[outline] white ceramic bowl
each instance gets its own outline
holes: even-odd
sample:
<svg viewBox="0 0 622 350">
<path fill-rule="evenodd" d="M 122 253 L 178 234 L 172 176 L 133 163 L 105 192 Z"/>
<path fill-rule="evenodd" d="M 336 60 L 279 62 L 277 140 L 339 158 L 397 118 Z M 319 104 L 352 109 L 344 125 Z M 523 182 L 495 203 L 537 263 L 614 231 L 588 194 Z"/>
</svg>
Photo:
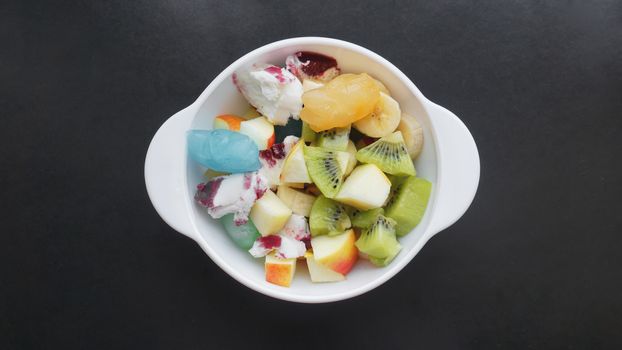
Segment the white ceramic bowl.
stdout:
<svg viewBox="0 0 622 350">
<path fill-rule="evenodd" d="M 160 127 L 150 144 L 145 160 L 145 178 L 148 194 L 157 212 L 171 227 L 196 241 L 215 263 L 239 282 L 261 293 L 284 300 L 309 303 L 329 302 L 350 298 L 366 292 L 382 284 L 401 270 L 433 235 L 449 226 L 462 216 L 472 201 L 478 185 L 480 169 L 479 158 L 475 142 L 465 125 L 451 112 L 425 98 L 411 80 L 392 64 L 374 52 L 348 42 L 328 38 L 304 37 L 278 41 L 259 48 L 238 59 L 214 79 L 194 103 L 171 117 Z M 403 249 L 391 264 L 384 268 L 377 268 L 360 259 L 344 282 L 317 284 L 311 283 L 306 267 L 300 264 L 290 288 L 273 285 L 264 281 L 263 260 L 254 258 L 234 245 L 218 222 L 210 218 L 193 200 L 195 185 L 201 182 L 202 174 L 199 166 L 188 158 L 186 148 L 186 132 L 191 129 L 211 129 L 213 117 L 226 113 L 244 113 L 247 103 L 231 82 L 231 74 L 238 69 L 254 63 L 267 62 L 283 66 L 286 56 L 297 51 L 313 51 L 335 57 L 344 72 L 365 72 L 381 80 L 400 104 L 403 111 L 416 116 L 424 130 L 424 144 L 422 152 L 415 163 L 418 175 L 432 182 L 433 188 L 427 210 L 421 222 L 411 233 L 400 239 Z"/>
</svg>

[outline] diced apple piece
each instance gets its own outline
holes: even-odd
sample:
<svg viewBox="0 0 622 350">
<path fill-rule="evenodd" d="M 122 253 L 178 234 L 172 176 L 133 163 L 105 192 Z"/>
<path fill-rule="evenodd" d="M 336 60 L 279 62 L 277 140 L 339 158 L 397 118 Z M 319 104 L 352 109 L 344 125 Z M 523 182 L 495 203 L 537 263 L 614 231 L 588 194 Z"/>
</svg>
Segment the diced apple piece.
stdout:
<svg viewBox="0 0 622 350">
<path fill-rule="evenodd" d="M 271 190 L 267 190 L 262 197 L 255 202 L 252 208 L 249 216 L 262 236 L 265 236 L 278 233 L 285 225 L 292 213 L 292 210 L 275 194 Z"/>
<path fill-rule="evenodd" d="M 242 121 L 240 124 L 239 132 L 244 134 L 250 137 L 257 145 L 259 150 L 263 150 L 269 148 L 274 144 L 275 140 L 275 134 L 273 125 L 267 118 L 263 117 L 258 117 L 258 118 Z"/>
<path fill-rule="evenodd" d="M 280 181 L 283 183 L 311 183 L 312 181 L 308 173 L 304 157 L 303 149 L 302 145 L 305 143 L 301 140 L 293 146 L 285 160 L 280 175 Z"/>
<path fill-rule="evenodd" d="M 290 188 L 286 186 L 280 185 L 277 191 L 277 196 L 296 214 L 308 217 L 310 213 L 315 197 L 309 194 L 304 193 Z"/>
<path fill-rule="evenodd" d="M 239 131 L 240 129 L 241 122 L 245 121 L 245 119 L 239 116 L 226 114 L 217 116 L 214 120 L 213 127 L 215 129 L 223 129 L 235 131 Z"/>
<path fill-rule="evenodd" d="M 334 199 L 338 201 L 352 206 L 361 210 L 367 210 L 381 207 L 387 199 L 390 193 L 391 183 L 385 174 L 374 164 L 364 164 L 355 168 L 350 175 L 344 182 L 339 192 Z"/>
<path fill-rule="evenodd" d="M 289 287 L 293 279 L 295 273 L 296 267 L 296 263 L 297 259 L 293 258 L 289 259 L 283 259 L 278 257 L 273 254 L 266 255 L 265 264 L 265 277 L 268 282 L 281 286 L 285 287 Z"/>
<path fill-rule="evenodd" d="M 333 151 L 337 153 L 337 161 L 342 172 L 342 173 L 346 174 L 350 160 L 350 155 L 348 152 L 344 151 Z"/>
<path fill-rule="evenodd" d="M 306 261 L 311 279 L 311 281 L 315 283 L 328 282 L 335 282 L 345 280 L 345 276 L 343 274 L 336 272 L 325 266 L 316 262 L 312 253 L 308 251 L 305 255 Z"/>
<path fill-rule="evenodd" d="M 358 250 L 354 244 L 356 239 L 354 231 L 350 229 L 344 233 L 334 236 L 330 236 L 324 235 L 311 238 L 311 244 L 313 251 L 315 262 L 325 266 L 332 270 L 341 274 L 345 275 L 350 271 L 357 259 L 358 255 Z"/>
<path fill-rule="evenodd" d="M 355 167 L 357 163 L 356 155 L 357 151 L 355 144 L 350 140 L 348 140 L 348 144 L 346 150 L 346 151 L 349 155 L 349 157 L 346 170 L 345 169 L 345 174 L 346 176 L 350 174 Z"/>
</svg>

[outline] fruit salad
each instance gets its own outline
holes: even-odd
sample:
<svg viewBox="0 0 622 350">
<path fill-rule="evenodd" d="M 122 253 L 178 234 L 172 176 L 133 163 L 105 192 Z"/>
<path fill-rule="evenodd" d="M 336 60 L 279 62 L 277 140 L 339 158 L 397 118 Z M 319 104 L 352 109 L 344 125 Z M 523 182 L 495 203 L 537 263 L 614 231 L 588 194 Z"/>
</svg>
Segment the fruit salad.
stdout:
<svg viewBox="0 0 622 350">
<path fill-rule="evenodd" d="M 249 112 L 242 115 L 224 114 L 215 116 L 212 130 L 191 130 L 188 134 L 188 152 L 190 157 L 204 168 L 204 181 L 196 185 L 195 202 L 213 218 L 220 221 L 233 243 L 264 263 L 266 282 L 289 288 L 298 264 L 306 264 L 312 283 L 344 281 L 360 258 L 380 268 L 389 265 L 401 251 L 400 237 L 409 234 L 420 222 L 426 210 L 431 191 L 431 182 L 417 176 L 413 161 L 418 157 L 423 146 L 423 130 L 415 117 L 404 112 L 383 83 L 364 72 L 343 73 L 334 58 L 314 52 L 296 52 L 287 57 L 283 67 L 260 62 L 234 73 L 231 80 L 248 102 Z"/>
</svg>

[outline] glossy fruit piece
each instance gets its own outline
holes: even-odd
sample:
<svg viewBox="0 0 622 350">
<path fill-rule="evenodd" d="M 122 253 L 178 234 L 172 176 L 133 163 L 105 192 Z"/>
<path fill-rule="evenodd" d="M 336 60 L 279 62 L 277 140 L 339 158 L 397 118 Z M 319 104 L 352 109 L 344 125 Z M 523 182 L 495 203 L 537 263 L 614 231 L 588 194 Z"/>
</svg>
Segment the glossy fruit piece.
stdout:
<svg viewBox="0 0 622 350">
<path fill-rule="evenodd" d="M 241 122 L 245 121 L 245 119 L 239 116 L 227 114 L 223 115 L 219 115 L 214 119 L 213 128 L 216 129 L 223 129 L 235 131 L 239 131 Z"/>
<path fill-rule="evenodd" d="M 401 250 L 401 246 L 396 238 L 395 230 L 396 222 L 393 220 L 380 215 L 372 225 L 363 232 L 355 244 L 359 251 L 365 254 L 372 263 L 377 266 L 387 266 Z"/>
<path fill-rule="evenodd" d="M 349 230 L 337 236 L 329 236 L 325 235 L 311 238 L 311 245 L 313 249 L 314 258 L 316 262 L 332 270 L 344 275 L 350 272 L 358 257 L 358 251 L 354 243 L 356 239 L 355 234 L 353 230 Z"/>
<path fill-rule="evenodd" d="M 406 178 L 400 178 L 398 182 L 393 186 L 391 196 L 385 208 L 385 215 L 397 222 L 396 233 L 399 237 L 408 233 L 419 224 L 426 210 L 431 192 L 432 184 L 428 181 L 424 179 L 411 176 Z"/>
<path fill-rule="evenodd" d="M 383 172 L 375 164 L 364 164 L 356 167 L 342 185 L 340 191 L 334 198 L 336 200 L 354 207 L 360 210 L 366 210 L 382 207 L 388 197 L 390 192 L 391 184 L 389 180 Z"/>
<path fill-rule="evenodd" d="M 260 235 L 257 229 L 250 219 L 246 224 L 236 225 L 234 221 L 234 214 L 228 214 L 219 219 L 219 220 L 223 225 L 229 237 L 233 240 L 236 245 L 242 249 L 246 250 L 250 249 L 255 241 Z"/>
<path fill-rule="evenodd" d="M 345 280 L 345 276 L 343 274 L 336 272 L 325 266 L 316 262 L 312 252 L 307 252 L 305 255 L 307 265 L 309 272 L 310 277 L 312 282 L 316 283 L 331 282 L 336 282 Z"/>
<path fill-rule="evenodd" d="M 242 134 L 249 136 L 257 145 L 259 150 L 264 150 L 271 147 L 275 141 L 275 134 L 274 125 L 268 121 L 264 116 L 257 118 L 241 122 L 239 130 Z"/>
<path fill-rule="evenodd" d="M 214 130 L 190 130 L 187 135 L 188 153 L 193 160 L 205 167 L 216 171 L 230 173 L 250 172 L 259 169 L 260 165 L 257 146 L 252 139 L 245 135 L 238 132 L 221 129 Z"/>
<path fill-rule="evenodd" d="M 302 98 L 304 106 L 300 116 L 302 120 L 308 123 L 313 130 L 317 132 L 337 127 L 345 127 L 354 122 L 363 118 L 371 113 L 380 98 L 379 89 L 373 78 L 363 72 L 362 74 L 344 74 L 339 76 L 332 80 L 322 87 L 305 92 Z"/>
<path fill-rule="evenodd" d="M 314 196 L 291 188 L 287 186 L 279 185 L 277 192 L 277 196 L 291 209 L 294 214 L 303 215 L 301 216 L 309 217 L 315 198 Z"/>
<path fill-rule="evenodd" d="M 411 175 L 412 176 L 416 174 L 413 162 L 408 153 L 404 140 L 400 131 L 397 131 L 378 140 L 370 145 L 358 150 L 356 156 L 357 160 L 363 163 L 375 164 L 383 171 L 388 174 L 403 176 Z"/>
<path fill-rule="evenodd" d="M 350 219 L 347 213 L 346 207 L 339 203 L 321 195 L 315 199 L 310 212 L 309 219 L 310 228 L 312 236 L 316 236 L 327 235 L 331 236 L 340 234 L 351 227 Z"/>
<path fill-rule="evenodd" d="M 278 257 L 274 254 L 268 254 L 265 259 L 265 277 L 266 281 L 279 286 L 288 287 L 290 286 L 296 271 L 296 263 L 297 259 L 294 258 L 290 259 L 283 259 Z"/>
<path fill-rule="evenodd" d="M 292 213 L 291 209 L 286 206 L 280 198 L 270 190 L 267 190 L 261 198 L 256 201 L 251 210 L 249 216 L 262 236 L 265 236 L 278 233 L 284 226 L 289 219 Z"/>
<path fill-rule="evenodd" d="M 401 132 L 408 152 L 411 158 L 413 159 L 417 158 L 420 153 L 422 149 L 423 143 L 423 130 L 421 126 L 417 120 L 412 116 L 406 113 L 402 113 L 401 120 L 397 128 L 397 130 Z"/>
<path fill-rule="evenodd" d="M 398 102 L 388 95 L 380 91 L 380 98 L 372 113 L 353 124 L 355 128 L 365 135 L 376 138 L 387 136 L 393 132 L 399 125 L 401 118 L 401 110 Z"/>
</svg>

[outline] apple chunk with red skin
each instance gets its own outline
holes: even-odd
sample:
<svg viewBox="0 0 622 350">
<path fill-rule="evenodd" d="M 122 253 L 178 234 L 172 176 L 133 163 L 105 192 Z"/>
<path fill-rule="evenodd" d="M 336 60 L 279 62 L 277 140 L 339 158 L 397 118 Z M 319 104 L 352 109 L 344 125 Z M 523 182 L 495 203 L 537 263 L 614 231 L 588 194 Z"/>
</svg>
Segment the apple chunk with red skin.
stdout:
<svg viewBox="0 0 622 350">
<path fill-rule="evenodd" d="M 286 259 L 280 258 L 273 253 L 266 256 L 265 263 L 265 279 L 269 282 L 281 286 L 285 287 L 289 287 L 293 279 L 295 273 L 297 258 Z"/>
<path fill-rule="evenodd" d="M 312 252 L 307 252 L 305 255 L 306 261 L 308 268 L 310 277 L 312 282 L 316 283 L 329 282 L 334 282 L 341 281 L 345 280 L 345 276 L 323 265 L 316 262 Z"/>
<path fill-rule="evenodd" d="M 355 234 L 353 230 L 349 230 L 339 235 L 333 236 L 324 235 L 311 238 L 311 243 L 314 259 L 317 263 L 327 267 L 336 272 L 345 275 L 351 270 L 357 259 L 358 255 L 358 250 L 354 244 L 356 239 Z"/>
</svg>

